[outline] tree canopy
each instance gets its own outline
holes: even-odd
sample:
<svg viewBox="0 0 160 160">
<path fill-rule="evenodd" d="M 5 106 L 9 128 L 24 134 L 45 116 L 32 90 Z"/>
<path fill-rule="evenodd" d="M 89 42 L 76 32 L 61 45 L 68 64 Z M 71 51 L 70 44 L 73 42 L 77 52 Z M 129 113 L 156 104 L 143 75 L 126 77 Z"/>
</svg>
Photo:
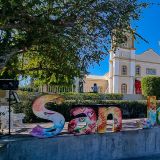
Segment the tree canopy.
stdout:
<svg viewBox="0 0 160 160">
<path fill-rule="evenodd" d="M 146 6 L 146 3 L 141 3 L 136 0 L 60 0 L 0 0 L 0 65 L 2 76 L 5 72 L 8 76 L 9 74 L 30 76 L 35 79 L 38 79 L 45 83 L 63 82 L 67 82 L 75 76 L 79 75 L 81 70 L 86 70 L 89 64 L 100 61 L 107 54 L 110 47 L 111 37 L 113 29 L 118 29 L 118 32 L 114 32 L 119 42 L 123 35 L 124 29 L 132 31 L 129 27 L 130 21 L 139 19 L 141 9 Z"/>
</svg>

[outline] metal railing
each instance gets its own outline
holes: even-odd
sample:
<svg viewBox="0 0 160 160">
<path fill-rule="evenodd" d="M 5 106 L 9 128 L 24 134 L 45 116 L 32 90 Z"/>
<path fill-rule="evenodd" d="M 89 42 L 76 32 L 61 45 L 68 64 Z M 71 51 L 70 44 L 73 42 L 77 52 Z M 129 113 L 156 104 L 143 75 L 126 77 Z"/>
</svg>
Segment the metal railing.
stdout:
<svg viewBox="0 0 160 160">
<path fill-rule="evenodd" d="M 46 89 L 46 90 L 42 92 L 51 93 L 62 93 L 71 92 L 75 92 L 75 89 L 73 85 L 69 86 L 53 86 L 47 85 L 45 89 Z"/>
<path fill-rule="evenodd" d="M 43 85 L 45 86 L 35 87 L 26 87 L 20 88 L 20 90 L 34 92 L 38 92 L 43 93 L 41 92 L 46 93 L 62 93 L 71 92 L 75 92 L 75 88 L 74 85 L 69 86 L 65 86 L 51 85 L 53 86 L 49 85 Z"/>
</svg>

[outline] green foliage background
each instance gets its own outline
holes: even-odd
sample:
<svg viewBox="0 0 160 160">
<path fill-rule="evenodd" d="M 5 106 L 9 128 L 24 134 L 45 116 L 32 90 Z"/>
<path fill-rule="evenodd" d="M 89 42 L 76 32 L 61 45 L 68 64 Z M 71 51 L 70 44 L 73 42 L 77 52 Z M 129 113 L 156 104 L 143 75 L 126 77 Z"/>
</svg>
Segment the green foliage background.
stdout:
<svg viewBox="0 0 160 160">
<path fill-rule="evenodd" d="M 160 77 L 158 76 L 147 76 L 143 78 L 142 81 L 142 91 L 145 96 L 156 96 L 158 100 L 160 97 Z"/>
</svg>

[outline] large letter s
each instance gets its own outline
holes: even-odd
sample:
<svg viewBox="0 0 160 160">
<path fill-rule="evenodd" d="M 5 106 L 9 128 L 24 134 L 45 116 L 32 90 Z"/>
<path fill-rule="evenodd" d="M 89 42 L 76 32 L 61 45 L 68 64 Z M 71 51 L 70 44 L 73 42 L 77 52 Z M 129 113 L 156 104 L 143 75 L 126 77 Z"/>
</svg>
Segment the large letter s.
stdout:
<svg viewBox="0 0 160 160">
<path fill-rule="evenodd" d="M 58 104 L 62 103 L 62 102 L 64 99 L 59 95 L 54 94 L 52 95 L 44 95 L 39 97 L 33 102 L 32 109 L 35 115 L 39 117 L 40 118 L 46 119 L 52 121 L 54 125 L 52 127 L 48 128 L 44 128 L 40 126 L 39 125 L 32 129 L 31 134 L 32 135 L 41 138 L 45 138 L 54 136 L 61 132 L 63 129 L 65 124 L 65 120 L 62 114 L 59 113 L 54 111 L 49 110 L 45 108 L 45 104 L 49 102 L 56 102 Z"/>
</svg>

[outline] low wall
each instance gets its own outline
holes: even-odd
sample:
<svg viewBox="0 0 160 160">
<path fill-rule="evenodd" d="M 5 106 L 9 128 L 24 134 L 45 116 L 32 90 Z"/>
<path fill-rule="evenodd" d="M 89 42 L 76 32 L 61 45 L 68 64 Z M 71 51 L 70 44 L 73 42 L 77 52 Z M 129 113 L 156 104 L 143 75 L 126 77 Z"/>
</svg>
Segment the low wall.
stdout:
<svg viewBox="0 0 160 160">
<path fill-rule="evenodd" d="M 127 94 L 123 95 L 123 100 L 127 100 L 136 101 L 145 99 L 142 95 L 138 94 Z"/>
<path fill-rule="evenodd" d="M 59 136 L 52 138 L 45 139 L 29 138 L 26 139 L 24 138 L 20 140 L 9 142 L 7 144 L 3 150 L 0 150 L 0 160 L 59 160 L 111 160 L 134 157 L 148 156 L 160 153 L 160 128 L 156 128 L 152 129 L 129 131 L 124 131 L 116 133 L 97 134 L 78 136 Z"/>
</svg>

